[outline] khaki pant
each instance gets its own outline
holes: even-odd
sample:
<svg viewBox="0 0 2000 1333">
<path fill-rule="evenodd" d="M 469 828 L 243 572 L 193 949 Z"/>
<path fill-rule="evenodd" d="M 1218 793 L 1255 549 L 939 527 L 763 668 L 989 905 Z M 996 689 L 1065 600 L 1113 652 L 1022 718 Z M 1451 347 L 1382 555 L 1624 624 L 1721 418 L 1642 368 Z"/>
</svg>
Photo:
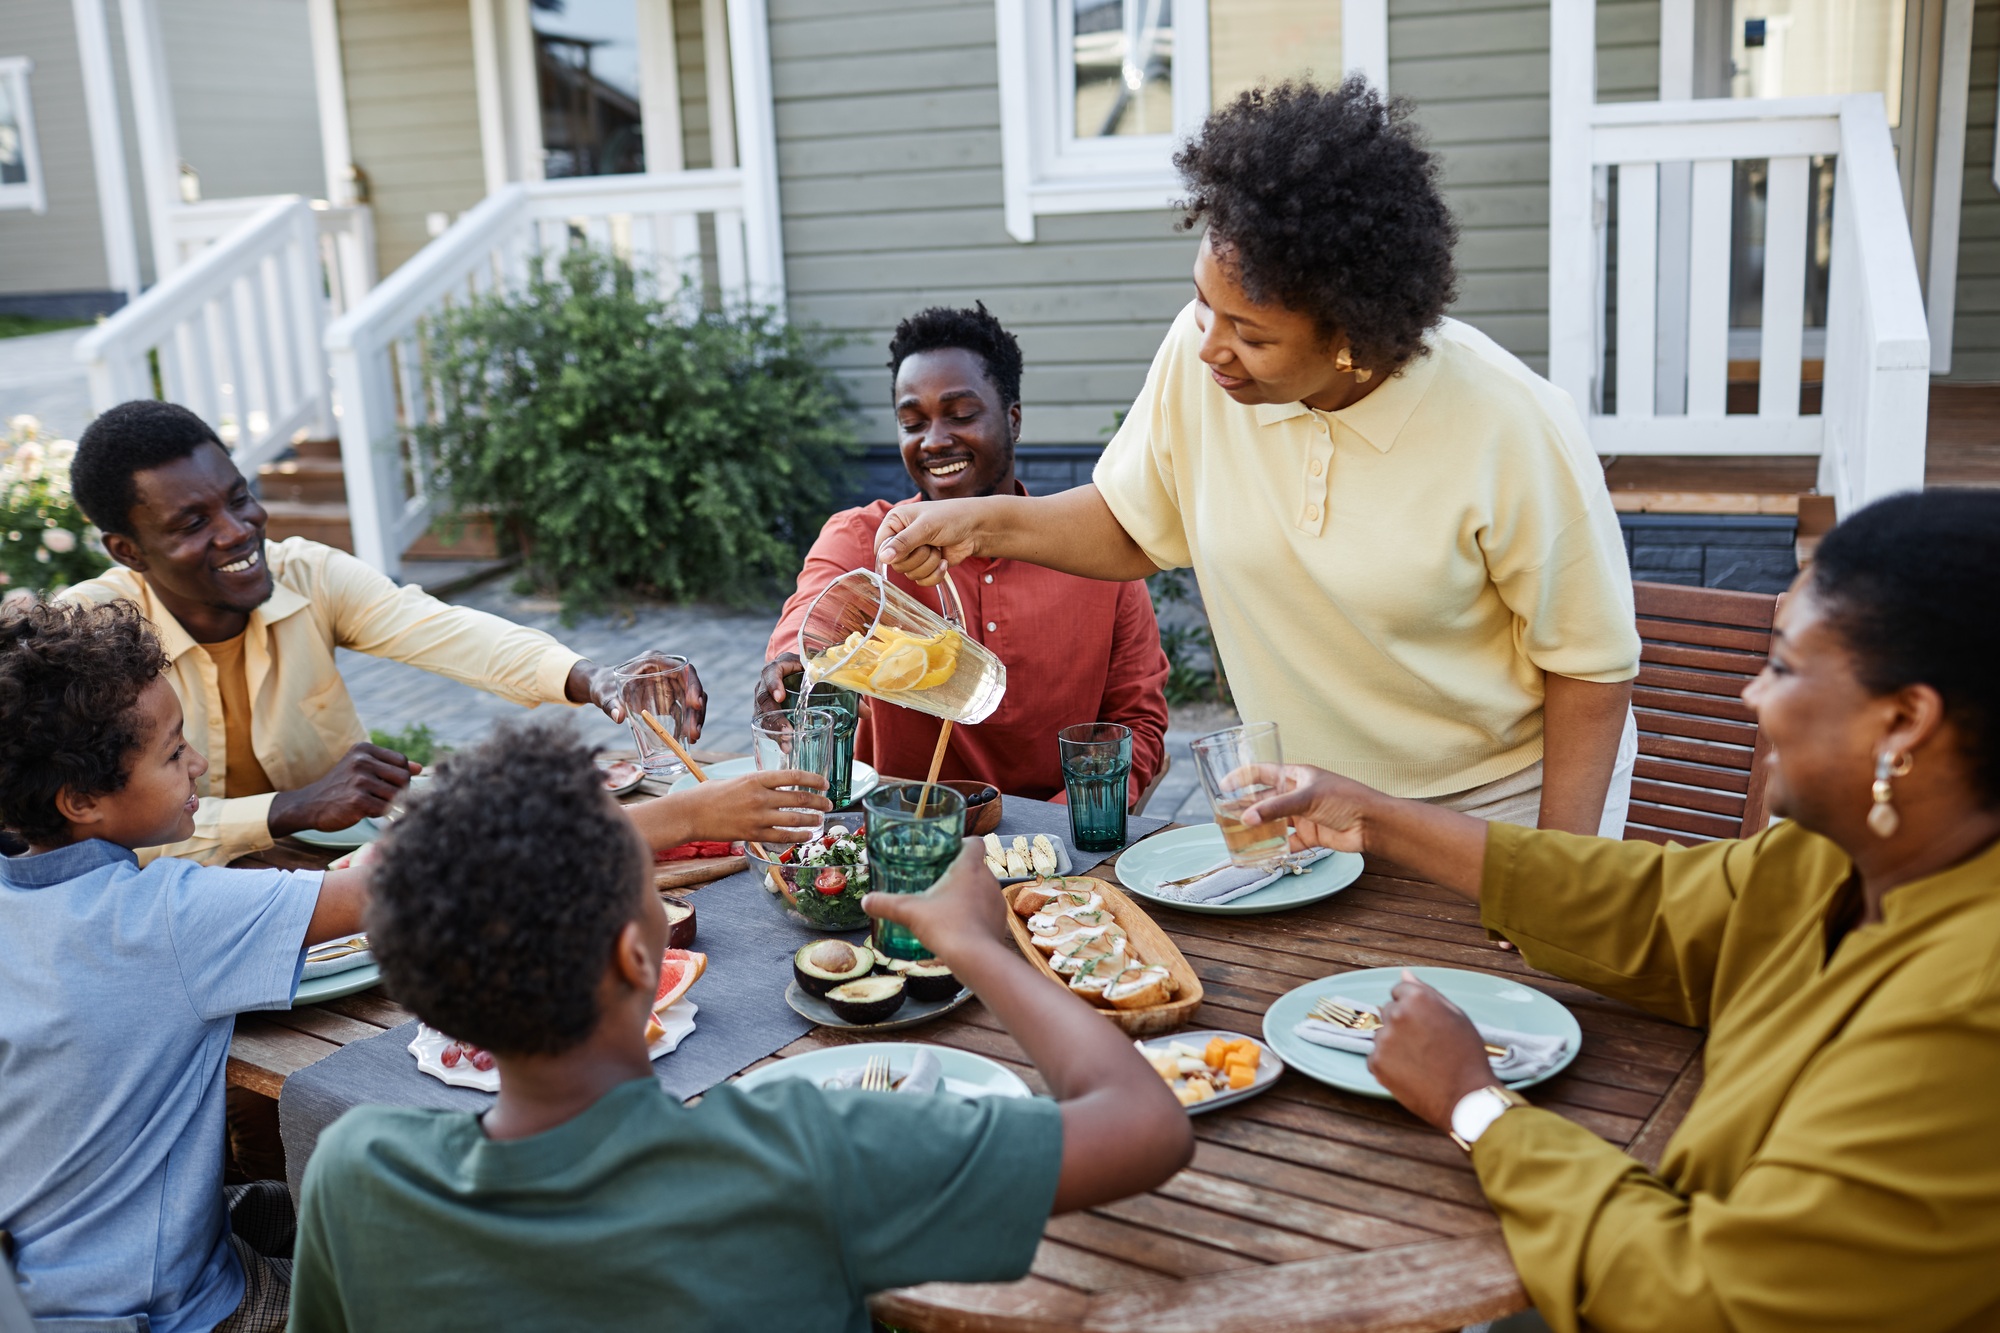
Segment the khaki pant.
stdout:
<svg viewBox="0 0 2000 1333">
<path fill-rule="evenodd" d="M 1544 764 L 1539 760 L 1516 773 L 1464 791 L 1426 798 L 1431 803 L 1493 822 L 1501 822 L 1533 828 L 1538 822 Z M 1632 782 L 1637 753 L 1636 723 L 1629 711 L 1607 792 L 1598 836 L 1622 840 L 1628 816 Z"/>
</svg>

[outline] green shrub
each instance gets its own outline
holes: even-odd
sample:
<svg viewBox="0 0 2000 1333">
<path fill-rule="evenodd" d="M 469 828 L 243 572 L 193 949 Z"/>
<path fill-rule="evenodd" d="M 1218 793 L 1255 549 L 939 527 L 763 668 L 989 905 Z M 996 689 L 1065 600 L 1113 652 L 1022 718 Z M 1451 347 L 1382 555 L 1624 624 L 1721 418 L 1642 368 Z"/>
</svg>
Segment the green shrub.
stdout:
<svg viewBox="0 0 2000 1333">
<path fill-rule="evenodd" d="M 449 752 L 449 747 L 442 745 L 428 724 L 417 723 L 397 733 L 379 729 L 370 729 L 369 742 L 399 754 L 428 768 L 443 754 Z"/>
<path fill-rule="evenodd" d="M 1155 611 L 1161 622 L 1161 643 L 1170 668 L 1164 691 L 1168 703 L 1176 705 L 1209 702 L 1228 706 L 1234 702 L 1206 614 L 1196 605 L 1189 570 L 1177 569 L 1158 572 L 1147 580 Z M 1178 613 L 1168 611 L 1175 606 L 1186 608 Z"/>
<path fill-rule="evenodd" d="M 524 556 L 530 577 L 561 595 L 569 612 L 595 608 L 620 589 L 679 599 L 754 602 L 785 591 L 840 493 L 854 448 L 851 403 L 820 358 L 833 344 L 766 309 L 704 310 L 684 290 L 663 294 L 653 280 L 603 251 L 580 246 L 565 252 L 553 276 L 539 271 L 524 289 L 480 297 L 449 313 L 428 331 L 428 363 L 440 383 L 440 417 L 417 433 L 438 461 L 432 486 L 458 513 L 484 509 Z"/>
<path fill-rule="evenodd" d="M 45 595 L 101 574 L 109 565 L 97 533 L 71 499 L 68 470 L 77 446 L 69 440 L 49 440 L 35 417 L 20 414 L 7 423 L 7 434 L 0 442 L 0 595 L 23 590 Z"/>
</svg>

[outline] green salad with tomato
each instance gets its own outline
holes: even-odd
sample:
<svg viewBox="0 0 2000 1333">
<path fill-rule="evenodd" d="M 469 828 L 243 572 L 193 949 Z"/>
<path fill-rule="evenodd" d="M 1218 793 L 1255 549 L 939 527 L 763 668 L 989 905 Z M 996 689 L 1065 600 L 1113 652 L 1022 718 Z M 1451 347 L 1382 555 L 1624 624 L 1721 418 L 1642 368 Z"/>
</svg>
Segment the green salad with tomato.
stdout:
<svg viewBox="0 0 2000 1333">
<path fill-rule="evenodd" d="M 869 874 L 864 830 L 832 822 L 806 842 L 785 850 L 779 861 L 797 867 L 794 877 L 798 890 L 790 899 L 792 906 L 815 926 L 827 929 L 851 929 L 869 924 L 859 902 L 868 891 Z"/>
</svg>

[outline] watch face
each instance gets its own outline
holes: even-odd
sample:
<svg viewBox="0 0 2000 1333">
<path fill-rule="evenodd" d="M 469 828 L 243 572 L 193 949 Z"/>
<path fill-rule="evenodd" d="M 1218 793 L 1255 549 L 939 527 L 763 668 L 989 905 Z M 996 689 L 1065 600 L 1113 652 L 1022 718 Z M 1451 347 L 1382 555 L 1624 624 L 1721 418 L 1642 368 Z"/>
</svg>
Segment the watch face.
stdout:
<svg viewBox="0 0 2000 1333">
<path fill-rule="evenodd" d="M 1484 1087 L 1465 1095 L 1454 1108 L 1451 1117 L 1452 1134 L 1469 1148 L 1491 1124 L 1512 1104 L 1496 1087 Z"/>
</svg>

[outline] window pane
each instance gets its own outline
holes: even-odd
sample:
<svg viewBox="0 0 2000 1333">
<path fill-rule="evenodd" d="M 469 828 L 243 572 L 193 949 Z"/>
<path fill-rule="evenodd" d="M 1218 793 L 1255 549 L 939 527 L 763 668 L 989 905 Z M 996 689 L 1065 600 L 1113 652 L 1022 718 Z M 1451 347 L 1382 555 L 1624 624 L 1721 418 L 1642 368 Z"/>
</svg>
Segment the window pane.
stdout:
<svg viewBox="0 0 2000 1333">
<path fill-rule="evenodd" d="M 1075 27 L 1072 39 L 1075 70 L 1075 136 L 1080 139 L 1114 136 L 1163 135 L 1174 131 L 1171 81 L 1173 36 L 1171 0 L 1074 0 Z"/>
<path fill-rule="evenodd" d="M 1734 0 L 1732 34 L 1732 94 L 1736 97 L 1766 98 L 1829 95 L 1874 91 L 1883 93 L 1889 125 L 1896 127 L 1901 107 L 1905 0 Z"/>
<path fill-rule="evenodd" d="M 25 151 L 19 123 L 20 116 L 15 102 L 16 82 L 12 76 L 0 75 L 0 185 L 18 185 L 27 183 Z"/>
<path fill-rule="evenodd" d="M 1211 106 L 1219 108 L 1249 88 L 1309 74 L 1323 85 L 1337 84 L 1343 73 L 1341 49 L 1342 0 L 1209 0 L 1209 51 L 1211 78 Z"/>
<path fill-rule="evenodd" d="M 560 177 L 642 172 L 643 168 L 636 0 L 532 0 L 546 176 Z"/>
</svg>

